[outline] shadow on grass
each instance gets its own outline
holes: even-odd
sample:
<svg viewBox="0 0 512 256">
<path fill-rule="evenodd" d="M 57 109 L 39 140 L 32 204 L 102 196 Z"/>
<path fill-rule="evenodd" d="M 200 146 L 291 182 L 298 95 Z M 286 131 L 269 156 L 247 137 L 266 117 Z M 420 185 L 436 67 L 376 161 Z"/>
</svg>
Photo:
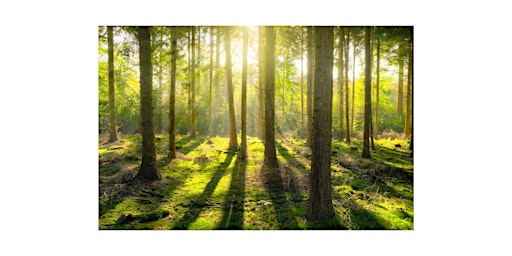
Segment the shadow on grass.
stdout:
<svg viewBox="0 0 512 256">
<path fill-rule="evenodd" d="M 217 167 L 212 177 L 206 186 L 202 194 L 196 198 L 190 200 L 192 201 L 188 209 L 180 220 L 178 221 L 173 229 L 187 229 L 189 225 L 195 221 L 198 217 L 204 207 L 207 206 L 207 201 L 212 195 L 219 182 L 225 174 L 227 168 L 230 164 L 234 156 L 234 153 L 228 153 L 224 162 Z"/>
<path fill-rule="evenodd" d="M 241 161 L 239 155 L 236 159 L 235 164 L 232 170 L 232 177 L 230 185 L 228 194 L 225 198 L 223 208 L 222 206 L 223 215 L 222 219 L 217 229 L 228 229 L 232 230 L 239 229 L 243 229 L 244 211 L 245 188 L 245 184 L 247 161 L 242 160 Z"/>
<path fill-rule="evenodd" d="M 181 137 L 176 143 L 176 150 L 186 155 L 199 146 L 207 139 L 203 137 L 193 137 L 187 136 L 185 137 Z"/>
</svg>

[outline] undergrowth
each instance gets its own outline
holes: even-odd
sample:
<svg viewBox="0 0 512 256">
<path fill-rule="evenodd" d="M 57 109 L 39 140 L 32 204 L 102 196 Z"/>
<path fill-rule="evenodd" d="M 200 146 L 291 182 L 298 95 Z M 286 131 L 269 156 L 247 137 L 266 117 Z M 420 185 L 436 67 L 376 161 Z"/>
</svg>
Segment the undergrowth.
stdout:
<svg viewBox="0 0 512 256">
<path fill-rule="evenodd" d="M 168 142 L 167 136 L 156 135 L 157 163 L 162 179 L 152 182 L 144 182 L 133 179 L 141 160 L 141 135 L 122 136 L 117 143 L 100 142 L 98 150 L 99 156 L 99 229 L 200 229 L 204 230 L 221 229 L 269 229 L 413 229 L 413 163 L 405 141 L 376 140 L 376 149 L 371 151 L 373 159 L 369 160 L 360 158 L 362 141 L 354 141 L 349 145 L 344 142 L 332 141 L 332 175 L 333 201 L 336 217 L 330 220 L 321 222 L 311 222 L 307 220 L 309 193 L 309 179 L 311 152 L 300 139 L 277 140 L 277 155 L 280 167 L 272 170 L 261 170 L 264 148 L 262 142 L 256 138 L 248 137 L 248 161 L 239 160 L 236 152 L 227 151 L 229 139 L 222 137 L 177 137 L 177 158 L 169 162 L 166 158 Z"/>
</svg>

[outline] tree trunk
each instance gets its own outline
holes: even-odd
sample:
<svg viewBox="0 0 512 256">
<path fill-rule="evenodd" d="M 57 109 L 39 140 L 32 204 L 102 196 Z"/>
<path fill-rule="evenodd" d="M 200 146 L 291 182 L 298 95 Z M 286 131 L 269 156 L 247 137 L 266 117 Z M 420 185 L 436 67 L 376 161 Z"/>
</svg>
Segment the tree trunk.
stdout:
<svg viewBox="0 0 512 256">
<path fill-rule="evenodd" d="M 191 100 L 192 96 L 191 95 L 192 79 L 193 75 L 192 70 L 192 64 L 191 57 L 192 49 L 191 36 L 193 27 L 189 27 L 188 40 L 188 69 L 189 73 L 188 80 L 188 104 L 187 108 L 188 112 L 187 121 L 187 128 L 188 134 L 191 134 L 191 115 L 192 117 L 191 110 Z"/>
<path fill-rule="evenodd" d="M 363 144 L 362 158 L 371 158 L 370 151 L 369 139 L 370 135 L 371 112 L 371 51 L 370 41 L 371 35 L 371 27 L 365 27 L 365 98 L 364 121 Z"/>
<path fill-rule="evenodd" d="M 301 43 L 300 50 L 301 54 L 300 61 L 301 61 L 300 68 L 301 75 L 300 76 L 301 97 L 301 126 L 300 133 L 299 131 L 300 138 L 305 138 L 303 137 L 304 133 L 304 93 L 303 74 L 303 65 L 304 45 L 304 32 L 303 27 L 300 27 L 301 35 Z"/>
<path fill-rule="evenodd" d="M 375 138 L 378 138 L 378 128 L 379 108 L 379 97 L 380 77 L 380 41 L 377 37 L 377 55 L 376 74 L 376 96 L 375 115 L 375 122 L 374 129 L 373 133 Z"/>
<path fill-rule="evenodd" d="M 343 125 L 344 121 L 344 117 L 343 100 L 343 86 L 345 82 L 344 79 L 344 66 L 343 68 L 344 62 L 343 54 L 344 50 L 344 39 L 345 41 L 344 29 L 340 27 L 338 27 L 339 34 L 338 49 L 339 47 L 338 54 L 338 78 L 339 100 L 339 112 L 340 132 L 339 137 L 340 135 L 340 141 L 343 139 L 344 135 Z"/>
<path fill-rule="evenodd" d="M 236 125 L 234 106 L 233 90 L 232 81 L 231 59 L 230 40 L 230 27 L 225 27 L 225 35 L 226 65 L 227 80 L 228 98 L 229 115 L 230 133 L 229 150 L 235 150 L 238 146 L 237 142 Z"/>
<path fill-rule="evenodd" d="M 242 92 L 241 101 L 242 99 L 241 108 L 241 147 L 240 156 L 242 160 L 247 159 L 247 137 L 246 133 L 247 133 L 246 121 L 247 99 L 247 62 L 248 40 L 248 28 L 244 26 L 243 33 L 243 55 L 242 78 Z"/>
<path fill-rule="evenodd" d="M 353 46 L 353 56 L 352 83 L 352 100 L 351 119 L 351 130 L 353 136 L 354 128 L 354 116 L 355 94 L 355 75 L 356 57 L 356 40 L 354 35 Z"/>
<path fill-rule="evenodd" d="M 216 71 L 214 81 L 215 79 L 214 88 L 214 111 L 213 110 L 214 114 L 213 120 L 217 120 L 218 114 L 218 109 L 220 101 L 220 84 L 219 86 L 220 80 L 220 49 L 221 35 L 221 31 L 220 27 L 216 27 L 216 41 L 215 39 L 216 47 L 216 52 L 215 69 Z M 214 129 L 214 134 L 216 135 L 218 134 L 217 129 Z M 213 125 L 217 124 L 217 121 L 215 124 L 211 124 Z"/>
<path fill-rule="evenodd" d="M 409 53 L 408 61 L 407 88 L 406 97 L 407 95 L 406 106 L 406 119 L 405 134 L 406 138 L 411 138 L 412 114 L 412 61 L 412 46 L 411 44 L 411 49 Z"/>
<path fill-rule="evenodd" d="M 208 134 L 211 139 L 212 136 L 212 95 L 213 75 L 213 68 L 214 70 L 213 63 L 213 27 L 210 27 L 210 65 L 209 84 L 209 127 Z"/>
<path fill-rule="evenodd" d="M 137 177 L 147 180 L 152 180 L 159 179 L 160 175 L 156 167 L 156 158 L 155 139 L 153 127 L 153 117 L 152 94 L 152 74 L 151 51 L 151 41 L 149 27 L 139 27 L 138 31 L 140 68 L 140 87 L 141 109 L 141 117 L 142 121 L 141 125 L 142 131 L 142 162 L 138 172 Z"/>
<path fill-rule="evenodd" d="M 191 59 L 192 57 L 191 64 L 191 72 L 192 72 L 190 89 L 191 93 L 191 125 L 190 136 L 192 137 L 196 136 L 196 114 L 195 93 L 195 79 L 196 73 L 195 68 L 196 64 L 195 51 L 195 36 L 196 36 L 195 32 L 196 28 L 192 26 L 191 44 L 192 54 Z"/>
<path fill-rule="evenodd" d="M 275 129 L 274 130 L 275 115 L 274 111 L 275 101 L 275 52 L 274 54 L 275 36 L 274 27 L 270 26 L 265 27 L 265 124 L 264 157 L 264 165 L 267 169 L 278 168 L 278 164 L 276 154 Z"/>
<path fill-rule="evenodd" d="M 403 85 L 404 67 L 404 63 L 402 57 L 399 57 L 399 64 L 398 83 L 398 90 L 397 109 L 397 116 L 399 117 L 403 116 Z M 400 52 L 400 48 L 402 48 L 401 44 L 399 44 L 399 48 L 398 52 Z"/>
<path fill-rule="evenodd" d="M 109 88 L 108 92 L 109 104 L 109 142 L 114 142 L 118 140 L 117 131 L 116 118 L 115 97 L 114 74 L 114 68 L 113 33 L 113 27 L 109 26 L 107 27 L 108 39 L 108 80 Z"/>
<path fill-rule="evenodd" d="M 332 218 L 335 215 L 332 202 L 331 187 L 331 138 L 332 116 L 333 78 L 332 74 L 333 70 L 333 56 L 334 42 L 333 27 L 315 27 L 316 35 L 315 39 L 316 55 L 315 87 L 313 113 L 312 157 L 311 166 L 311 184 L 310 189 L 309 220 L 320 220 Z"/>
<path fill-rule="evenodd" d="M 258 32 L 258 64 L 259 70 L 258 83 L 259 87 L 258 94 L 259 110 L 258 114 L 259 114 L 260 138 L 262 140 L 264 140 L 265 130 L 265 122 L 264 97 L 265 93 L 264 88 L 264 80 L 265 78 L 264 71 L 265 66 L 264 57 L 265 50 L 264 45 L 264 27 L 260 26 Z"/>
<path fill-rule="evenodd" d="M 162 93 L 163 69 L 162 60 L 160 56 L 160 60 L 158 64 L 158 69 L 159 67 L 158 74 L 158 87 L 156 91 L 156 98 L 155 96 L 156 102 L 156 119 L 155 130 L 157 133 L 161 133 L 162 129 L 163 118 L 162 115 L 162 101 L 161 97 Z"/>
<path fill-rule="evenodd" d="M 413 63 L 413 30 L 411 27 L 410 31 L 411 35 L 411 41 L 410 45 L 411 51 L 410 49 L 409 64 L 409 68 L 410 76 L 409 74 L 410 84 L 410 89 L 411 107 L 410 105 L 411 111 L 410 115 L 411 129 L 411 140 L 409 149 L 411 150 L 411 157 L 413 157 L 413 130 L 414 126 L 413 117 L 414 110 L 413 109 Z"/>
<path fill-rule="evenodd" d="M 311 27 L 307 27 L 307 95 L 307 100 L 306 98 L 307 104 L 307 126 L 306 145 L 311 148 L 312 121 L 313 98 L 314 68 L 314 63 L 313 44 L 312 39 L 313 41 L 313 32 Z"/>
<path fill-rule="evenodd" d="M 169 142 L 168 159 L 170 160 L 176 158 L 175 135 L 175 114 L 176 78 L 176 62 L 178 53 L 177 48 L 177 37 L 178 35 L 176 27 L 171 27 L 171 63 L 170 86 L 169 101 L 170 106 L 169 113 Z"/>
<path fill-rule="evenodd" d="M 345 98 L 346 128 L 346 142 L 350 144 L 350 136 L 349 115 L 349 96 L 348 81 L 349 83 L 348 76 L 348 67 L 349 63 L 348 58 L 349 60 L 349 39 L 350 35 L 349 30 L 350 29 L 346 28 L 347 34 L 346 32 L 347 37 L 345 47 L 345 94 Z"/>
</svg>

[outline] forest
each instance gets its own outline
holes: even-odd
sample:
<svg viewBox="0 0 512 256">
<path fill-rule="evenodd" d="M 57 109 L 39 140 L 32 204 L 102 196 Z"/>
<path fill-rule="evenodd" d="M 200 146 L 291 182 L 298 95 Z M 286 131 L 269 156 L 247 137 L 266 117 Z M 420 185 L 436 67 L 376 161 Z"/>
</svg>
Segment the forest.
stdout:
<svg viewBox="0 0 512 256">
<path fill-rule="evenodd" d="M 98 198 L 99 210 L 98 229 L 103 230 L 216 230 L 220 229 L 239 230 L 414 230 L 413 102 L 413 27 L 369 26 L 98 26 Z"/>
</svg>

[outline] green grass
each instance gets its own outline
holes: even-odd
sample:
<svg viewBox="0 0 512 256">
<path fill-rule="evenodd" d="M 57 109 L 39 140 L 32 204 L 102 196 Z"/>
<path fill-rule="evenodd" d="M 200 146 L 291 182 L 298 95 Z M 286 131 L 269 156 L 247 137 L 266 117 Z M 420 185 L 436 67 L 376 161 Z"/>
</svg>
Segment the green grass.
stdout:
<svg viewBox="0 0 512 256">
<path fill-rule="evenodd" d="M 227 152 L 229 138 L 177 137 L 178 157 L 170 162 L 166 160 L 168 137 L 161 135 L 156 135 L 157 164 L 163 179 L 152 182 L 143 182 L 131 179 L 135 174 L 140 163 L 141 135 L 121 136 L 119 143 L 99 143 L 99 229 L 196 229 L 200 230 L 227 229 L 265 230 L 282 229 L 413 229 L 413 165 L 404 141 L 376 141 L 376 150 L 371 151 L 373 160 L 360 159 L 362 142 L 356 141 L 348 145 L 343 142 L 333 141 L 332 168 L 333 205 L 337 214 L 335 218 L 320 222 L 307 221 L 309 190 L 309 179 L 311 151 L 306 147 L 303 139 L 277 140 L 277 154 L 280 168 L 271 172 L 261 169 L 264 149 L 262 142 L 256 138 L 248 138 L 248 161 L 239 160 L 236 152 Z M 402 144 L 402 148 L 394 148 L 396 143 Z"/>
</svg>

